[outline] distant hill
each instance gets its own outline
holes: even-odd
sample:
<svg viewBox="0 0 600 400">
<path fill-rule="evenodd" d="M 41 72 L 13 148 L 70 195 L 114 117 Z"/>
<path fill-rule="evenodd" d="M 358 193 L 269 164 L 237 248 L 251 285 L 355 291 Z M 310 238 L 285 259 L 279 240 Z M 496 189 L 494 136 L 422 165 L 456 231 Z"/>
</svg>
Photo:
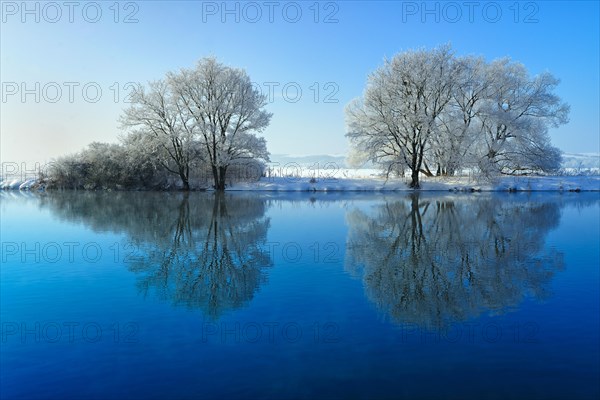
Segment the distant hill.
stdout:
<svg viewBox="0 0 600 400">
<path fill-rule="evenodd" d="M 563 168 L 588 169 L 593 168 L 600 169 L 600 153 L 563 153 L 563 162 L 562 164 Z"/>
<path fill-rule="evenodd" d="M 347 168 L 346 155 L 299 155 L 277 154 L 270 154 L 271 163 L 277 163 L 282 166 L 288 164 L 295 163 L 301 166 L 306 167 L 317 164 L 320 166 L 330 163 L 334 163 L 339 168 Z"/>
<path fill-rule="evenodd" d="M 294 163 L 304 167 L 308 167 L 317 163 L 322 166 L 328 163 L 334 163 L 340 168 L 348 168 L 346 160 L 346 155 L 329 155 L 325 154 L 319 155 L 300 155 L 278 154 L 271 154 L 271 163 L 277 163 L 282 166 L 287 164 Z M 600 153 L 563 153 L 563 168 L 584 169 L 588 169 L 593 168 L 600 169 Z M 370 165 L 365 168 L 373 167 Z"/>
</svg>

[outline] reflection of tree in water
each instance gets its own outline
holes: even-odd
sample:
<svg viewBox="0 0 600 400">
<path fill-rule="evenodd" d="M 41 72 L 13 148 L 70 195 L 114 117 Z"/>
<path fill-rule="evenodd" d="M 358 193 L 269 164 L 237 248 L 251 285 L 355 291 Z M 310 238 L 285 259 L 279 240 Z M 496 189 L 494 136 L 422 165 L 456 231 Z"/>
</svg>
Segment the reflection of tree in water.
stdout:
<svg viewBox="0 0 600 400">
<path fill-rule="evenodd" d="M 212 317 L 218 317 L 223 310 L 239 308 L 253 297 L 264 277 L 262 267 L 271 265 L 269 254 L 259 248 L 259 244 L 265 241 L 270 220 L 263 217 L 264 209 L 263 201 L 246 198 L 231 197 L 227 200 L 223 194 L 218 194 L 210 203 L 200 204 L 192 208 L 190 201 L 184 200 L 179 207 L 180 215 L 178 221 L 172 225 L 170 240 L 157 246 L 155 250 L 147 252 L 148 258 L 137 262 L 132 265 L 133 270 L 145 273 L 145 277 L 140 281 L 140 286 L 145 290 L 154 287 L 166 298 L 172 299 L 175 303 L 203 309 Z M 191 226 L 191 220 L 200 221 L 199 225 Z"/>
<path fill-rule="evenodd" d="M 544 237 L 549 230 L 558 226 L 561 211 L 556 203 L 516 201 L 491 197 L 445 198 L 422 198 L 414 196 L 386 202 L 376 207 L 372 217 L 357 209 L 348 213 L 349 233 L 346 258 L 346 269 L 363 279 L 367 295 L 383 312 L 399 323 L 414 323 L 427 328 L 443 327 L 453 322 L 466 320 L 488 310 L 496 312 L 518 305 L 528 294 L 542 299 L 546 294 L 546 287 L 556 270 L 563 267 L 562 254 L 544 250 Z"/>
<path fill-rule="evenodd" d="M 136 250 L 132 257 L 125 258 L 130 268 L 141 275 L 139 286 L 142 291 L 156 290 L 160 297 L 195 308 L 201 308 L 210 316 L 216 318 L 226 310 L 238 308 L 251 300 L 265 278 L 263 267 L 271 266 L 271 258 L 261 245 L 265 243 L 270 221 L 264 214 L 266 209 L 265 200 L 254 197 L 218 194 L 113 193 L 109 194 L 64 193 L 45 197 L 44 202 L 51 205 L 60 217 L 82 221 L 96 230 L 124 232 L 128 235 Z"/>
</svg>

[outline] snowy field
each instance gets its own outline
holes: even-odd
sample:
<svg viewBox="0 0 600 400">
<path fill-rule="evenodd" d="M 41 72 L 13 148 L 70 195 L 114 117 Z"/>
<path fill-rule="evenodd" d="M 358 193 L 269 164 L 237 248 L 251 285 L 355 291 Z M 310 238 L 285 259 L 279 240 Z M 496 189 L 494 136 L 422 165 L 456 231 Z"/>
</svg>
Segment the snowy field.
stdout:
<svg viewBox="0 0 600 400">
<path fill-rule="evenodd" d="M 271 162 L 267 164 L 266 176 L 257 182 L 239 183 L 229 183 L 227 190 L 234 191 L 286 191 L 290 192 L 307 191 L 325 192 L 330 191 L 411 191 L 408 185 L 410 178 L 391 178 L 386 180 L 378 168 L 348 168 L 345 155 L 326 155 L 296 156 L 275 154 L 271 156 Z M 451 177 L 429 178 L 421 175 L 421 190 L 430 191 L 593 191 L 600 191 L 600 153 L 579 154 L 563 153 L 562 176 L 526 176 L 516 177 L 504 176 L 490 181 L 480 178 L 466 171 L 459 177 Z M 0 189 L 9 190 L 31 190 L 38 181 L 30 177 L 8 176 L 0 180 Z"/>
<path fill-rule="evenodd" d="M 228 189 L 232 191 L 387 191 L 409 191 L 410 177 L 385 179 L 379 168 L 346 168 L 344 156 L 319 156 L 289 157 L 275 156 L 276 161 L 268 172 L 268 176 L 257 182 L 232 184 Z M 564 176 L 530 176 L 514 177 L 504 176 L 490 181 L 479 178 L 467 171 L 461 177 L 437 177 L 431 178 L 420 176 L 421 190 L 430 191 L 594 191 L 600 191 L 600 169 L 597 164 L 599 159 L 597 154 L 579 155 L 577 163 L 571 162 L 563 168 Z M 573 154 L 568 160 L 574 159 Z"/>
<path fill-rule="evenodd" d="M 284 175 L 274 172 L 267 177 L 261 178 L 258 182 L 236 183 L 229 184 L 228 191 L 278 191 L 301 192 L 360 191 L 409 191 L 413 189 L 408 188 L 409 178 L 395 178 L 385 179 L 377 169 L 341 169 L 322 171 L 303 169 L 293 174 Z M 579 191 L 600 191 L 600 175 L 590 175 L 575 176 L 542 176 L 500 177 L 490 181 L 470 176 L 433 178 L 421 177 L 421 190 L 428 191 Z M 36 179 L 8 179 L 0 183 L 0 188 L 6 190 L 31 190 L 36 183 Z"/>
<path fill-rule="evenodd" d="M 384 191 L 411 191 L 408 185 L 410 178 L 391 178 L 387 180 L 383 177 L 380 168 L 348 168 L 343 155 L 297 156 L 275 155 L 270 158 L 274 161 L 267 177 L 258 182 L 234 184 L 228 188 L 233 191 Z M 490 181 L 479 178 L 467 171 L 461 177 L 450 177 L 430 178 L 421 176 L 421 190 L 430 191 L 594 191 L 600 191 L 600 155 L 596 153 L 582 154 L 574 154 L 564 153 L 563 158 L 563 176 L 530 176 L 514 177 L 504 176 Z"/>
<path fill-rule="evenodd" d="M 259 182 L 233 184 L 228 190 L 235 191 L 313 191 L 317 192 L 340 191 L 412 191 L 408 186 L 410 179 L 406 178 L 394 178 L 386 179 L 364 170 L 342 171 L 342 177 L 317 179 L 306 177 L 276 177 L 262 178 Z M 421 190 L 428 191 L 569 191 L 600 191 L 600 176 L 583 176 L 537 177 L 533 176 L 525 177 L 502 177 L 492 181 L 478 180 L 468 176 L 445 178 L 421 178 Z"/>
</svg>

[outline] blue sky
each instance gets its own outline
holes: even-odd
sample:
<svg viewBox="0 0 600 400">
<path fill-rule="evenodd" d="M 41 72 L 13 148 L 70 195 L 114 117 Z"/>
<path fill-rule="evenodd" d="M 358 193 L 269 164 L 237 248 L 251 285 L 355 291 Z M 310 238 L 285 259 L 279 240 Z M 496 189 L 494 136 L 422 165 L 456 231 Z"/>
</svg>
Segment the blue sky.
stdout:
<svg viewBox="0 0 600 400">
<path fill-rule="evenodd" d="M 27 2 L 3 1 L 0 47 L 2 92 L 0 121 L 2 161 L 48 161 L 60 155 L 77 151 L 92 141 L 116 142 L 119 133 L 117 118 L 127 105 L 128 82 L 142 83 L 163 77 L 167 71 L 191 66 L 202 57 L 212 56 L 229 65 L 245 68 L 254 82 L 268 94 L 271 87 L 274 95 L 268 109 L 275 114 L 265 134 L 271 153 L 302 155 L 311 154 L 344 154 L 349 146 L 345 137 L 344 107 L 352 99 L 362 94 L 368 74 L 382 64 L 383 59 L 405 50 L 451 43 L 457 55 L 476 54 L 491 59 L 508 56 L 526 65 L 532 74 L 549 71 L 562 80 L 556 92 L 571 105 L 571 123 L 551 131 L 553 143 L 566 152 L 600 152 L 599 95 L 600 10 L 598 1 L 572 2 L 493 2 L 489 1 L 423 2 L 402 1 L 280 2 L 143 1 L 137 2 L 73 2 L 72 7 L 60 2 Z"/>
</svg>

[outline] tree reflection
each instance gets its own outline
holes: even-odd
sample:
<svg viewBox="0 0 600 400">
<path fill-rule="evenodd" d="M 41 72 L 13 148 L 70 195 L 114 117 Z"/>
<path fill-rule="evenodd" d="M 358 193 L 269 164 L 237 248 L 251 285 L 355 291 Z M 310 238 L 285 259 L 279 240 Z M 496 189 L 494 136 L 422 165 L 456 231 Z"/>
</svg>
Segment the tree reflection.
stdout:
<svg viewBox="0 0 600 400">
<path fill-rule="evenodd" d="M 252 298 L 264 279 L 263 267 L 271 266 L 271 258 L 258 244 L 265 242 L 270 219 L 262 217 L 264 210 L 262 201 L 254 199 L 234 197 L 227 199 L 225 194 L 216 194 L 211 204 L 196 205 L 191 212 L 189 197 L 184 197 L 179 207 L 179 218 L 172 224 L 170 240 L 156 244 L 155 249 L 145 252 L 147 257 L 132 263 L 132 269 L 143 273 L 144 277 L 140 282 L 140 287 L 145 291 L 155 287 L 163 297 L 171 299 L 177 304 L 184 304 L 190 307 L 203 309 L 209 316 L 217 318 L 224 310 L 239 308 Z M 199 219 L 202 223 L 193 227 L 189 224 L 194 219 Z"/>
<path fill-rule="evenodd" d="M 415 194 L 405 198 L 387 201 L 375 207 L 371 216 L 360 210 L 350 211 L 347 216 L 349 230 L 345 265 L 347 270 L 363 279 L 366 293 L 379 309 L 398 323 L 414 323 L 426 328 L 438 328 L 476 316 L 487 310 L 497 313 L 518 305 L 528 295 L 543 299 L 547 294 L 547 286 L 554 273 L 563 266 L 562 253 L 544 250 L 544 239 L 549 230 L 558 226 L 561 211 L 556 203 L 516 201 L 491 197 L 427 198 Z"/>
<path fill-rule="evenodd" d="M 43 201 L 54 209 L 57 215 L 70 220 L 82 221 L 97 231 L 125 232 L 129 238 L 122 255 L 129 268 L 140 275 L 138 283 L 140 290 L 146 294 L 153 290 L 162 298 L 180 305 L 201 309 L 210 317 L 217 318 L 225 311 L 238 308 L 250 301 L 265 279 L 264 268 L 272 265 L 271 257 L 263 245 L 270 225 L 270 219 L 265 217 L 266 203 L 260 198 L 240 195 L 184 193 L 173 194 L 157 193 L 114 193 L 110 194 L 88 193 L 65 193 L 45 197 Z"/>
</svg>

